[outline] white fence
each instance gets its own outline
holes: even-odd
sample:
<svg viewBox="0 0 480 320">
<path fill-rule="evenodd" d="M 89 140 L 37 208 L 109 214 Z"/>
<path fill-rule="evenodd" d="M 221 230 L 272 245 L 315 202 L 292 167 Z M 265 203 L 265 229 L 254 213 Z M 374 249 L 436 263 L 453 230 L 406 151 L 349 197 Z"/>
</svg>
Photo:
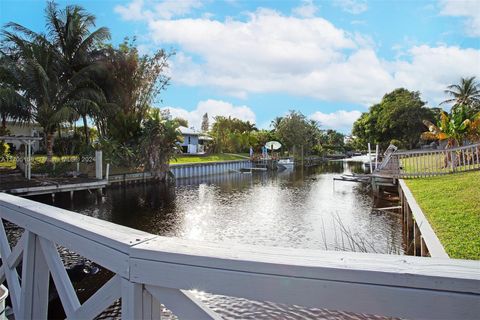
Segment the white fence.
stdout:
<svg viewBox="0 0 480 320">
<path fill-rule="evenodd" d="M 382 162 L 379 173 L 389 174 L 398 178 L 414 178 L 441 175 L 465 171 L 480 170 L 480 144 L 469 145 L 447 149 L 429 150 L 415 150 L 398 152 L 394 152 Z"/>
<path fill-rule="evenodd" d="M 480 314 L 480 262 L 448 259 L 263 247 L 209 243 L 162 237 L 143 232 L 14 196 L 0 193 L 0 218 L 26 229 L 18 244 L 11 250 L 4 228 L 0 223 L 1 282 L 7 282 L 16 319 L 43 319 L 47 318 L 49 277 L 52 277 L 68 319 L 86 319 L 94 317 L 121 297 L 122 319 L 160 319 L 160 302 L 181 319 L 220 319 L 218 315 L 194 299 L 188 290 L 195 289 L 216 294 L 297 305 L 407 318 L 474 319 Z M 57 245 L 64 246 L 112 271 L 116 274 L 87 301 L 80 304 L 57 250 Z M 20 278 L 16 268 L 22 261 L 22 270 Z"/>
</svg>

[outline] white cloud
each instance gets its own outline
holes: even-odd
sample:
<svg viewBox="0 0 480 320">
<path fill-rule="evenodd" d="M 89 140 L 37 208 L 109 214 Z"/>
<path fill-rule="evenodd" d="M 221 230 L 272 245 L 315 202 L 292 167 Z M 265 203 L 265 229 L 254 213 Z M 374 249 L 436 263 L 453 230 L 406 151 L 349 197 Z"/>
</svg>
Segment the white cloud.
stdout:
<svg viewBox="0 0 480 320">
<path fill-rule="evenodd" d="M 292 10 L 293 14 L 294 14 L 301 17 L 309 18 L 314 17 L 318 10 L 318 8 L 313 2 L 313 0 L 302 0 L 302 4 Z"/>
<path fill-rule="evenodd" d="M 474 76 L 480 74 L 480 50 L 472 49 L 462 49 L 458 47 L 450 47 L 446 46 L 432 47 L 424 45 L 412 47 L 407 53 L 411 58 L 411 62 L 401 61 L 396 61 L 390 64 L 387 68 L 391 69 L 394 78 L 394 82 L 397 87 L 403 86 L 412 90 L 417 90 L 422 93 L 424 99 L 428 99 L 430 104 L 436 105 L 444 100 L 443 91 L 450 84 L 459 82 L 461 77 Z"/>
<path fill-rule="evenodd" d="M 325 113 L 318 111 L 308 117 L 319 122 L 322 129 L 333 129 L 341 131 L 346 133 L 350 132 L 353 124 L 357 119 L 361 116 L 362 112 L 355 110 L 351 111 L 339 110 L 332 113 Z"/>
<path fill-rule="evenodd" d="M 202 2 L 199 0 L 165 0 L 158 2 L 147 0 L 146 3 L 142 0 L 133 0 L 128 6 L 118 5 L 114 8 L 114 11 L 120 14 L 123 19 L 128 20 L 157 19 L 170 19 L 174 17 L 183 16 L 190 13 L 194 9 L 202 7 Z M 146 4 L 152 7 L 151 11 L 144 8 Z"/>
<path fill-rule="evenodd" d="M 461 17 L 465 17 L 465 28 L 466 34 L 475 37 L 480 37 L 480 2 L 477 0 L 441 0 L 440 2 L 441 10 L 440 14 L 447 16 Z"/>
<path fill-rule="evenodd" d="M 368 10 L 368 6 L 365 0 L 334 0 L 334 5 L 340 7 L 344 11 L 353 14 L 359 14 L 364 12 Z"/>
<path fill-rule="evenodd" d="M 215 116 L 222 116 L 236 118 L 254 123 L 255 123 L 256 119 L 254 112 L 249 107 L 244 105 L 240 106 L 235 106 L 231 103 L 219 100 L 208 99 L 204 101 L 199 102 L 194 110 L 189 111 L 181 107 L 171 107 L 171 106 L 164 108 L 169 110 L 172 117 L 179 117 L 187 120 L 190 126 L 200 130 L 203 115 L 208 112 L 210 125 L 213 124 Z"/>
<path fill-rule="evenodd" d="M 122 18 L 123 19 L 129 21 L 141 20 L 144 18 L 143 7 L 143 0 L 133 0 L 131 3 L 126 6 L 118 5 L 114 7 L 114 11 L 119 14 Z"/>
<path fill-rule="evenodd" d="M 442 93 L 446 85 L 457 82 L 461 76 L 480 74 L 480 50 L 449 47 L 444 45 L 430 46 L 407 43 L 398 56 L 389 60 L 380 58 L 376 52 L 377 46 L 372 38 L 360 33 L 349 33 L 320 17 L 304 18 L 283 15 L 273 10 L 263 9 L 248 13 L 245 20 L 230 18 L 221 21 L 208 18 L 183 18 L 170 20 L 149 15 L 142 10 L 149 27 L 152 46 L 171 44 L 178 46 L 178 52 L 171 62 L 172 81 L 183 85 L 209 87 L 238 98 L 244 98 L 253 93 L 284 93 L 327 101 L 359 103 L 366 105 L 378 102 L 385 93 L 402 86 L 412 90 L 420 90 L 423 98 L 436 103 L 443 98 Z"/>
</svg>

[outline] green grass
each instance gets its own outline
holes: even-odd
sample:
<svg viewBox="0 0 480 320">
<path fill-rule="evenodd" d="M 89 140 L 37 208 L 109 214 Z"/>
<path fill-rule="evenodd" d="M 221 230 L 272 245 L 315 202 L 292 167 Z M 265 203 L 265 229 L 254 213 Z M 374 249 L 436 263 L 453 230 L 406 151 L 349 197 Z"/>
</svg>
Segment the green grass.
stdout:
<svg viewBox="0 0 480 320">
<path fill-rule="evenodd" d="M 406 180 L 407 184 L 439 238 L 449 256 L 452 258 L 480 260 L 480 171 L 475 171 L 435 177 L 419 179 Z"/>
<path fill-rule="evenodd" d="M 176 159 L 172 159 L 169 164 L 184 164 L 189 163 L 212 162 L 222 161 L 241 160 L 245 160 L 245 156 L 243 155 L 229 154 L 211 154 L 213 155 L 201 156 L 195 155 L 189 156 L 191 155 L 185 155 L 177 156 Z"/>
<path fill-rule="evenodd" d="M 446 162 L 446 154 L 438 153 L 433 154 L 421 155 L 409 158 L 402 158 L 400 164 L 403 169 L 403 173 L 448 173 L 452 171 L 450 162 Z M 468 161 L 475 161 L 475 155 L 468 151 L 464 153 L 465 159 L 460 153 L 456 154 L 456 161 L 457 165 L 455 170 L 460 171 L 467 171 L 473 167 L 473 163 Z"/>
<path fill-rule="evenodd" d="M 445 167 L 445 156 L 441 154 L 434 154 L 432 155 L 426 155 L 418 156 L 411 158 L 405 158 L 401 159 L 400 165 L 405 173 L 412 173 L 435 172 L 448 172 L 450 168 Z"/>
<path fill-rule="evenodd" d="M 53 156 L 53 162 L 57 164 L 62 163 L 76 163 L 78 160 L 78 156 Z M 14 169 L 16 166 L 16 157 L 18 156 L 12 156 L 7 159 L 3 159 L 3 161 L 0 161 L 0 168 L 9 168 Z M 40 165 L 45 163 L 47 158 L 46 155 L 33 155 L 32 159 L 33 167 L 36 165 Z M 17 157 L 24 157 L 22 153 Z"/>
</svg>

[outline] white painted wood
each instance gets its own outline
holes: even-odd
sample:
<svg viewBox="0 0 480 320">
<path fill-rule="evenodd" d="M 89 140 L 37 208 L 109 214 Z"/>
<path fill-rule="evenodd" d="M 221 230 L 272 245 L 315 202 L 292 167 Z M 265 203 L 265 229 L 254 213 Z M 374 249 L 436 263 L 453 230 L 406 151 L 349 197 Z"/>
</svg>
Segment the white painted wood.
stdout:
<svg viewBox="0 0 480 320">
<path fill-rule="evenodd" d="M 6 262 L 11 253 L 11 251 L 7 236 L 4 227 L 3 222 L 0 218 L 0 254 L 2 258 L 2 267 L 4 268 L 5 276 L 7 283 L 14 313 L 18 315 L 20 311 L 20 299 L 21 289 L 18 274 L 16 268 L 9 268 Z"/>
<path fill-rule="evenodd" d="M 59 254 L 54 243 L 43 238 L 40 238 L 40 244 L 53 280 L 67 317 L 70 316 L 81 306 L 73 286 L 69 278 Z"/>
<path fill-rule="evenodd" d="M 364 253 L 359 253 L 290 248 L 276 248 L 233 244 L 228 242 L 220 243 L 207 242 L 165 237 L 158 237 L 154 239 L 132 247 L 130 257 L 134 259 L 145 259 L 174 264 L 191 265 L 210 268 L 221 268 L 238 271 L 264 273 L 268 274 L 272 273 L 289 277 L 317 277 L 336 281 L 369 282 L 377 284 L 424 288 L 435 290 L 443 290 L 480 293 L 478 268 L 480 268 L 480 261 L 448 259 L 425 259 L 417 257 Z M 131 264 L 131 281 L 143 282 L 136 279 L 138 269 L 135 264 Z"/>
<path fill-rule="evenodd" d="M 77 309 L 74 314 L 73 314 L 66 319 L 92 319 L 99 315 L 103 311 L 121 297 L 121 283 L 122 279 L 119 275 L 115 275 L 92 296 Z"/>
<path fill-rule="evenodd" d="M 143 288 L 142 293 L 142 319 L 149 320 L 153 320 L 152 307 L 153 298 L 151 294 Z"/>
<path fill-rule="evenodd" d="M 162 303 L 178 317 L 181 319 L 195 319 L 199 320 L 208 319 L 214 319 L 219 320 L 222 318 L 207 307 L 203 305 L 200 301 L 196 300 L 192 293 L 175 289 L 146 285 L 145 287 L 158 301 Z"/>
<path fill-rule="evenodd" d="M 100 233 L 95 236 L 98 240 L 94 241 L 79 234 L 64 229 L 27 215 L 23 215 L 18 211 L 2 208 L 0 212 L 2 218 L 9 220 L 24 228 L 28 227 L 33 233 L 40 234 L 47 239 L 55 242 L 72 250 L 85 257 L 96 262 L 106 268 L 122 275 L 128 275 L 128 258 L 127 254 L 117 250 L 123 246 L 115 242 L 116 248 L 114 249 L 105 244 L 113 239 L 108 239 L 108 235 L 101 243 L 102 239 Z M 124 244 L 124 250 L 127 251 L 128 245 Z"/>
<path fill-rule="evenodd" d="M 410 207 L 415 220 L 420 230 L 421 234 L 430 253 L 431 257 L 448 258 L 448 254 L 446 252 L 444 248 L 424 214 L 422 210 L 416 201 L 413 195 L 403 179 L 399 179 L 399 184 L 403 191 L 405 198 L 408 203 Z"/>
<path fill-rule="evenodd" d="M 95 166 L 96 178 L 98 179 L 102 179 L 103 177 L 103 173 L 102 171 L 103 167 L 102 156 L 102 152 L 101 150 L 97 150 L 96 152 L 95 150 Z"/>
<path fill-rule="evenodd" d="M 25 241 L 27 235 L 28 234 L 24 232 L 9 256 L 8 257 L 7 256 L 6 263 L 10 269 L 12 269 L 18 266 L 18 265 L 21 261 L 23 257 L 23 253 Z"/>
<path fill-rule="evenodd" d="M 0 193 L 0 217 L 10 221 L 20 226 L 28 229 L 58 244 L 63 245 L 113 271 L 124 275 L 128 274 L 128 258 L 126 254 L 129 250 L 130 246 L 155 237 L 151 234 L 80 214 L 43 204 L 30 200 Z"/>
<path fill-rule="evenodd" d="M 408 318 L 463 319 L 474 318 L 480 311 L 479 296 L 475 294 L 467 294 L 436 290 L 428 290 L 341 281 L 333 281 L 310 278 L 281 276 L 273 274 L 239 272 L 221 268 L 216 269 L 154 262 L 150 260 L 133 262 L 142 270 L 142 274 L 147 276 L 148 283 L 154 283 L 163 287 L 190 289 L 197 289 L 202 291 L 257 300 L 264 300 L 310 307 L 321 307 L 330 309 Z M 136 278 L 135 266 L 132 277 Z M 430 307 L 435 304 L 435 308 Z"/>
<path fill-rule="evenodd" d="M 41 249 L 38 236 L 28 231 L 25 231 L 26 235 L 23 253 L 22 268 L 22 288 L 20 298 L 20 314 L 19 319 L 47 319 L 48 309 L 49 275 L 48 267 Z"/>
<path fill-rule="evenodd" d="M 57 278 L 66 282 L 63 265 L 59 259 L 54 243 L 60 244 L 104 266 L 123 278 L 120 284 L 110 283 L 111 288 L 98 291 L 95 299 L 88 303 L 96 312 L 121 294 L 123 319 L 156 318 L 160 313 L 159 301 L 171 306 L 174 312 L 185 315 L 192 310 L 210 313 L 201 306 L 189 300 L 189 293 L 178 290 L 200 289 L 207 292 L 283 303 L 409 318 L 470 318 L 480 313 L 480 261 L 474 261 L 311 250 L 249 246 L 227 243 L 212 243 L 160 237 L 92 218 L 0 193 L 0 216 L 40 236 L 41 250 L 47 261 L 45 266 L 37 269 L 49 269 Z M 9 285 L 13 282 L 12 302 L 20 291 L 15 269 L 11 270 L 5 262 L 5 276 Z M 11 251 L 2 224 L 0 230 L 0 246 L 3 262 L 8 261 Z M 21 315 L 17 300 L 13 307 L 16 315 Z M 31 261 L 30 253 L 24 250 L 24 259 Z M 85 307 L 74 306 L 69 309 L 78 312 Z M 26 279 L 31 272 L 27 262 Z M 151 299 L 151 294 L 155 294 L 158 299 Z M 15 291 L 15 279 L 19 287 Z"/>
<path fill-rule="evenodd" d="M 129 279 L 122 278 L 121 285 L 121 289 L 122 299 L 121 303 L 122 309 L 122 319 L 143 319 L 143 285 L 139 283 L 130 282 Z"/>
</svg>

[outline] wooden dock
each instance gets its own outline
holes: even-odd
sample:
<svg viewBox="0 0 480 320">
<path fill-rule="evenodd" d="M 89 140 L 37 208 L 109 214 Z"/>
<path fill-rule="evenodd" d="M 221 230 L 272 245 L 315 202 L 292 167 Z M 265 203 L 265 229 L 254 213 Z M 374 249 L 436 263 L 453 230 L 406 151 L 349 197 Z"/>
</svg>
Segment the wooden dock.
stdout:
<svg viewBox="0 0 480 320">
<path fill-rule="evenodd" d="M 69 192 L 73 196 L 74 191 L 80 191 L 84 190 L 88 191 L 93 190 L 101 190 L 107 186 L 107 180 L 103 179 L 102 180 L 91 178 L 33 178 L 30 180 L 17 176 L 10 177 L 6 176 L 2 176 L 0 182 L 0 192 L 2 192 L 20 196 L 32 196 L 37 195 L 50 194 L 53 196 L 57 193 Z"/>
</svg>

